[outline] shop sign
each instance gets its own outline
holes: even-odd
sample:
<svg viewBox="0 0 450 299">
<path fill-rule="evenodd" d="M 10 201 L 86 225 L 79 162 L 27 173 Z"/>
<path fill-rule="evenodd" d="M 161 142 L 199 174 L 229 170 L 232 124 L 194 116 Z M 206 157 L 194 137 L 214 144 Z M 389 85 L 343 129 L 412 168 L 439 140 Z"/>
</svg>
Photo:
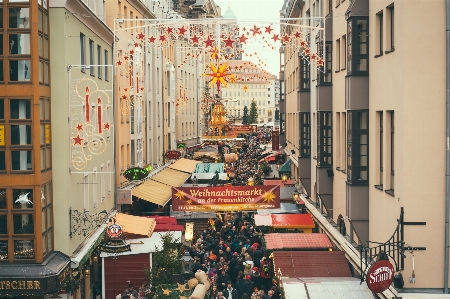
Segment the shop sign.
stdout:
<svg viewBox="0 0 450 299">
<path fill-rule="evenodd" d="M 113 254 L 117 254 L 131 251 L 131 246 L 121 239 L 111 239 L 111 240 L 107 242 L 100 245 L 100 248 L 101 252 Z"/>
<path fill-rule="evenodd" d="M 18 279 L 16 280 L 0 280 L 0 292 L 1 294 L 1 290 L 8 290 L 8 292 L 13 293 L 19 293 L 19 291 L 23 292 L 23 290 L 29 290 L 38 291 L 36 292 L 42 291 L 42 281 L 40 280 L 22 280 Z"/>
<path fill-rule="evenodd" d="M 394 279 L 394 268 L 391 263 L 387 260 L 380 260 L 372 265 L 367 273 L 366 280 L 369 289 L 375 293 L 381 293 L 388 289 L 392 283 Z"/>
<path fill-rule="evenodd" d="M 117 195 L 117 204 L 123 205 L 124 204 L 132 204 L 132 190 L 120 189 L 119 189 L 116 191 Z"/>
<path fill-rule="evenodd" d="M 175 150 L 170 150 L 172 151 L 168 151 L 165 153 L 165 157 L 170 160 L 176 160 L 180 158 L 181 157 L 181 153 L 180 152 Z"/>
<path fill-rule="evenodd" d="M 148 172 L 146 169 L 138 167 L 134 167 L 126 170 L 123 174 L 123 175 L 127 180 L 132 181 L 137 180 L 141 180 L 147 177 L 148 176 Z"/>
<path fill-rule="evenodd" d="M 123 231 L 122 226 L 118 224 L 115 223 L 110 225 L 107 228 L 107 234 L 110 238 L 115 239 L 119 238 L 122 235 Z"/>
<path fill-rule="evenodd" d="M 212 187 L 172 187 L 172 209 L 175 211 L 203 211 L 207 210 L 226 211 L 246 210 L 269 209 L 273 209 L 280 208 L 280 185 L 274 186 L 234 186 Z"/>
<path fill-rule="evenodd" d="M 178 149 L 181 150 L 185 150 L 186 148 L 186 147 L 185 143 L 178 143 L 177 146 Z"/>
<path fill-rule="evenodd" d="M 4 146 L 5 144 L 5 136 L 4 125 L 0 125 L 0 146 Z"/>
</svg>

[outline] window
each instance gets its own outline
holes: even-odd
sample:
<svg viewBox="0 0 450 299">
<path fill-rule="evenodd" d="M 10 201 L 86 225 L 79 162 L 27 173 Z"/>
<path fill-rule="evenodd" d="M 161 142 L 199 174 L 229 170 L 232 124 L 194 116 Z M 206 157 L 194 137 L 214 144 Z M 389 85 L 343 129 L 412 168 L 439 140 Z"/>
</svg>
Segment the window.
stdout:
<svg viewBox="0 0 450 299">
<path fill-rule="evenodd" d="M 345 70 L 346 69 L 347 57 L 346 53 L 347 47 L 347 36 L 345 35 L 343 35 L 341 39 L 342 40 L 341 44 L 341 48 L 340 53 L 341 57 L 340 60 L 341 60 L 340 64 L 341 70 Z"/>
<path fill-rule="evenodd" d="M 386 125 L 390 125 L 389 147 L 389 154 L 390 164 L 388 161 L 390 168 L 390 173 L 389 188 L 385 192 L 390 195 L 394 196 L 394 189 L 395 185 L 394 176 L 394 168 L 395 164 L 394 153 L 395 148 L 394 147 L 395 143 L 394 134 L 394 127 L 395 123 L 394 118 L 394 111 L 389 111 L 387 114 L 389 123 Z"/>
<path fill-rule="evenodd" d="M 48 12 L 42 8 L 39 8 L 38 13 L 38 48 L 39 62 L 38 66 L 39 78 L 39 83 L 49 85 L 50 80 L 49 77 L 49 47 L 48 24 Z"/>
<path fill-rule="evenodd" d="M 12 8 L 13 7 L 9 8 L 9 13 L 8 28 L 12 28 L 16 29 L 21 28 L 30 28 L 30 23 L 29 21 L 30 17 L 29 8 L 23 7 L 16 7 Z M 11 0 L 8 2 L 12 2 Z"/>
<path fill-rule="evenodd" d="M 308 112 L 299 112 L 300 124 L 300 139 L 299 143 L 300 147 L 300 157 L 310 157 L 311 151 L 311 141 L 310 120 L 310 113 Z"/>
<path fill-rule="evenodd" d="M 389 49 L 386 54 L 391 52 L 395 50 L 395 46 L 394 39 L 395 35 L 394 34 L 394 4 L 391 4 L 387 9 L 387 22 L 386 26 L 387 32 L 386 31 L 387 43 L 387 49 Z"/>
<path fill-rule="evenodd" d="M 384 145 L 383 138 L 383 111 L 379 111 L 378 110 L 377 115 L 378 129 L 379 127 L 378 134 L 378 144 L 379 142 L 378 151 L 378 160 L 379 168 L 378 179 L 378 183 L 374 186 L 378 189 L 383 190 L 383 143 Z"/>
<path fill-rule="evenodd" d="M 325 47 L 325 63 L 323 67 L 323 72 L 321 71 L 318 72 L 319 85 L 331 85 L 332 81 L 332 42 L 326 42 Z"/>
<path fill-rule="evenodd" d="M 86 58 L 86 52 L 85 35 L 82 33 L 80 33 L 80 59 L 81 71 L 84 72 L 85 72 Z"/>
<path fill-rule="evenodd" d="M 341 171 L 346 172 L 346 160 L 347 154 L 346 156 L 347 142 L 347 126 L 346 128 L 347 123 L 346 112 L 342 112 L 341 115 L 341 134 L 340 132 L 341 138 L 341 151 L 340 149 L 341 155 L 341 159 L 340 163 L 341 167 Z"/>
<path fill-rule="evenodd" d="M 347 139 L 348 137 L 347 146 L 348 146 L 347 153 L 347 182 L 351 184 L 368 184 L 368 169 L 369 171 L 368 162 L 368 132 L 368 110 L 355 110 L 353 111 L 348 111 L 348 122 Z"/>
<path fill-rule="evenodd" d="M 102 77 L 102 68 L 101 64 L 102 58 L 102 50 L 100 45 L 97 45 L 97 74 L 98 78 L 101 79 Z"/>
<path fill-rule="evenodd" d="M 10 81 L 16 82 L 21 81 L 30 81 L 30 60 L 11 60 L 9 61 L 10 67 Z"/>
<path fill-rule="evenodd" d="M 94 41 L 90 39 L 89 40 L 89 59 L 90 75 L 93 76 L 95 75 L 95 69 L 93 65 L 95 64 L 94 59 Z"/>
<path fill-rule="evenodd" d="M 328 112 L 318 111 L 317 116 L 318 114 L 317 139 L 317 154 L 318 166 L 332 166 L 332 112 Z"/>
<path fill-rule="evenodd" d="M 9 34 L 8 46 L 9 50 L 9 54 L 14 55 L 25 55 L 23 54 L 29 55 L 30 53 L 30 34 L 26 33 L 23 33 L 19 34 Z"/>
<path fill-rule="evenodd" d="M 335 45 L 336 45 L 335 60 L 335 67 L 336 71 L 334 72 L 339 72 L 340 70 L 340 61 L 341 57 L 340 50 L 341 48 L 340 43 L 340 39 L 337 39 Z"/>
<path fill-rule="evenodd" d="M 378 44 L 378 54 L 374 57 L 378 57 L 383 55 L 383 11 L 382 11 L 377 14 L 376 23 L 377 21 L 376 27 L 377 25 L 378 29 L 376 32 L 376 40 Z"/>
<path fill-rule="evenodd" d="M 368 17 L 354 17 L 348 20 L 348 29 L 347 33 L 348 37 L 348 50 L 347 54 L 348 72 L 349 75 L 367 75 L 369 70 L 368 47 L 368 33 Z"/>
<path fill-rule="evenodd" d="M 40 166 L 41 172 L 51 169 L 51 141 L 50 106 L 50 98 L 40 98 L 40 157 L 41 161 L 40 162 Z"/>
<path fill-rule="evenodd" d="M 108 62 L 109 63 L 108 55 L 108 50 L 104 50 L 104 57 L 105 73 L 105 81 L 109 81 Z"/>
<path fill-rule="evenodd" d="M 300 57 L 299 59 L 300 61 L 300 91 L 310 91 L 310 66 L 308 62 L 304 59 Z"/>
</svg>

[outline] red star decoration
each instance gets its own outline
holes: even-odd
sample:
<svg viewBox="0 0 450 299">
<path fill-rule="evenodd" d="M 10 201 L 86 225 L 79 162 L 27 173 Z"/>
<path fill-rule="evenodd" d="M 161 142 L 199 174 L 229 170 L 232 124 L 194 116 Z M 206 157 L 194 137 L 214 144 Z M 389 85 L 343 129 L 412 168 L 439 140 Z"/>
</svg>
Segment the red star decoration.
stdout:
<svg viewBox="0 0 450 299">
<path fill-rule="evenodd" d="M 198 27 L 196 26 L 194 26 L 193 29 L 194 32 L 198 31 Z"/>
<path fill-rule="evenodd" d="M 143 40 L 145 38 L 145 34 L 142 32 L 140 32 L 137 36 L 138 39 Z"/>
<path fill-rule="evenodd" d="M 307 46 L 307 42 L 302 40 L 300 43 L 300 46 L 303 47 Z"/>
<path fill-rule="evenodd" d="M 302 36 L 302 32 L 297 31 L 294 33 L 294 37 L 297 39 L 301 38 Z"/>
<path fill-rule="evenodd" d="M 312 51 L 308 48 L 305 48 L 303 51 L 303 52 L 305 55 L 309 55 L 311 52 Z"/>
<path fill-rule="evenodd" d="M 110 126 L 112 126 L 108 123 L 110 122 L 106 122 L 104 125 L 104 129 L 109 130 L 110 130 Z"/>
<path fill-rule="evenodd" d="M 128 88 L 124 88 L 124 91 L 127 92 L 128 90 Z"/>
<path fill-rule="evenodd" d="M 289 35 L 285 34 L 282 38 L 282 42 L 284 43 L 288 43 L 291 39 Z"/>
<path fill-rule="evenodd" d="M 126 100 L 127 98 L 126 94 L 125 96 L 124 94 L 122 97 L 122 100 Z"/>
<path fill-rule="evenodd" d="M 150 43 L 154 43 L 156 40 L 157 39 L 153 36 L 152 36 L 148 38 L 148 42 Z"/>
<path fill-rule="evenodd" d="M 164 35 L 160 35 L 159 37 L 159 41 L 162 43 L 166 42 L 166 36 Z"/>
<path fill-rule="evenodd" d="M 226 55 L 224 56 L 225 60 L 228 60 L 230 58 L 228 57 L 230 56 Z"/>
<path fill-rule="evenodd" d="M 199 40 L 200 36 L 199 38 L 195 33 L 194 36 L 190 38 L 192 44 L 197 45 L 199 44 Z"/>
<path fill-rule="evenodd" d="M 173 28 L 171 27 L 167 27 L 166 30 L 167 35 L 173 34 Z"/>
<path fill-rule="evenodd" d="M 130 50 L 129 53 L 130 55 L 134 55 L 134 50 Z"/>
<path fill-rule="evenodd" d="M 178 32 L 179 37 L 180 36 L 183 36 L 184 37 L 187 31 L 187 27 L 186 29 L 184 25 L 181 27 L 177 28 Z"/>
<path fill-rule="evenodd" d="M 324 60 L 321 58 L 319 58 L 315 61 L 317 61 L 317 65 L 320 67 L 324 65 Z"/>
<path fill-rule="evenodd" d="M 140 87 L 140 90 L 143 91 L 144 91 L 144 87 Z"/>
<path fill-rule="evenodd" d="M 255 24 L 254 27 L 251 29 L 249 30 L 252 31 L 253 35 L 254 36 L 258 34 L 261 34 L 260 27 L 257 27 Z"/>
<path fill-rule="evenodd" d="M 78 143 L 81 147 L 82 143 L 81 145 L 82 140 L 85 140 L 79 136 L 79 133 L 77 136 L 72 138 L 74 140 L 74 144 L 72 145 L 77 145 Z"/>
<path fill-rule="evenodd" d="M 122 65 L 122 61 L 120 60 L 115 63 L 119 66 L 121 66 Z"/>
<path fill-rule="evenodd" d="M 123 60 L 128 60 L 129 57 L 127 56 L 122 57 L 125 59 Z"/>
<path fill-rule="evenodd" d="M 273 34 L 272 39 L 275 43 L 277 41 L 280 40 L 279 35 L 277 34 Z"/>
<path fill-rule="evenodd" d="M 239 32 L 240 29 L 239 26 L 236 26 L 234 29 L 235 32 Z"/>
<path fill-rule="evenodd" d="M 75 127 L 78 131 L 83 130 L 83 128 L 81 124 L 77 124 L 77 126 Z"/>
<path fill-rule="evenodd" d="M 272 30 L 273 32 L 273 28 L 269 25 L 268 27 L 265 27 L 265 33 L 266 33 L 270 34 L 271 32 Z"/>
<path fill-rule="evenodd" d="M 316 53 L 312 53 L 310 56 L 311 61 L 312 60 L 316 60 L 317 56 L 318 57 Z"/>
<path fill-rule="evenodd" d="M 212 36 L 208 36 L 208 39 L 203 41 L 204 44 L 205 42 L 205 48 L 212 47 L 213 47 L 213 45 L 215 41 L 215 40 L 210 37 Z"/>
<path fill-rule="evenodd" d="M 221 40 L 225 43 L 225 47 L 233 48 L 233 45 L 235 42 L 236 41 L 231 39 L 231 35 L 229 35 L 227 39 L 223 39 Z"/>
<path fill-rule="evenodd" d="M 242 34 L 242 36 L 238 37 L 240 43 L 242 44 L 246 44 L 246 41 L 248 38 L 244 36 L 246 35 Z"/>
<path fill-rule="evenodd" d="M 140 44 L 138 43 L 134 43 L 134 47 L 136 48 L 140 46 Z"/>
</svg>

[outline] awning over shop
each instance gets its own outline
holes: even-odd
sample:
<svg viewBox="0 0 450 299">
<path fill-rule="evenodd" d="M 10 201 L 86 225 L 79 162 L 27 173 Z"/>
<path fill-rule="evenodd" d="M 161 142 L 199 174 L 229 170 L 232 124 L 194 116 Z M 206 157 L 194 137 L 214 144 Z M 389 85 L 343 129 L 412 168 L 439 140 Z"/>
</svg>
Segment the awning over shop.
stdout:
<svg viewBox="0 0 450 299">
<path fill-rule="evenodd" d="M 132 195 L 137 197 L 143 200 L 156 204 L 160 206 L 165 206 L 170 199 L 172 195 L 171 186 L 151 180 L 148 180 L 133 189 L 132 190 Z"/>
<path fill-rule="evenodd" d="M 291 203 L 282 202 L 280 203 L 280 207 L 279 209 L 263 210 L 257 210 L 257 213 L 260 214 L 279 214 L 288 213 L 295 214 L 299 214 L 300 212 L 296 205 L 297 204 Z"/>
<path fill-rule="evenodd" d="M 194 172 L 198 163 L 202 163 L 199 161 L 197 161 L 183 158 L 178 160 L 177 161 L 169 166 L 169 168 L 179 171 L 190 173 Z"/>
<path fill-rule="evenodd" d="M 0 280 L 4 285 L 0 284 L 0 295 L 6 295 L 10 296 L 16 294 L 44 294 L 53 293 L 59 291 L 62 283 L 70 277 L 70 271 L 69 264 L 71 261 L 68 256 L 60 252 L 53 252 L 46 258 L 42 264 L 12 263 L 14 264 L 6 263 L 1 265 L 0 270 Z M 6 288 L 7 284 L 11 287 Z"/>
<path fill-rule="evenodd" d="M 267 215 L 259 214 L 254 215 L 255 225 L 258 226 L 270 226 L 276 229 L 278 228 L 297 229 L 295 228 L 302 229 L 308 229 L 310 230 L 314 228 L 314 222 L 310 214 L 265 214 Z"/>
<path fill-rule="evenodd" d="M 288 160 L 280 167 L 279 174 L 282 175 L 284 174 L 291 175 L 291 166 L 292 162 L 290 159 Z"/>
<path fill-rule="evenodd" d="M 116 223 L 121 225 L 124 231 L 127 232 L 127 238 L 131 239 L 131 235 L 143 237 L 149 237 L 151 236 L 156 225 L 155 219 L 151 218 L 134 216 L 121 213 L 116 213 Z"/>
<path fill-rule="evenodd" d="M 168 168 L 166 168 L 152 177 L 151 176 L 151 180 L 168 185 L 169 186 L 180 186 L 190 177 L 191 173 L 189 173 L 183 172 Z"/>
<path fill-rule="evenodd" d="M 84 245 L 79 252 L 71 257 L 71 262 L 70 267 L 73 268 L 78 268 L 79 266 L 84 264 L 90 257 L 92 253 L 102 241 L 104 238 L 106 224 L 102 224 L 89 238 L 86 239 Z"/>
<path fill-rule="evenodd" d="M 214 174 L 216 171 L 220 173 L 224 173 L 224 163 L 200 163 L 198 164 L 197 165 L 195 171 L 196 174 L 203 173 L 210 173 Z"/>
<path fill-rule="evenodd" d="M 194 173 L 191 175 L 191 179 L 193 179 L 195 177 L 199 180 L 211 180 L 215 175 L 215 173 Z M 219 173 L 219 180 L 225 181 L 226 180 L 227 174 L 225 173 Z"/>
</svg>

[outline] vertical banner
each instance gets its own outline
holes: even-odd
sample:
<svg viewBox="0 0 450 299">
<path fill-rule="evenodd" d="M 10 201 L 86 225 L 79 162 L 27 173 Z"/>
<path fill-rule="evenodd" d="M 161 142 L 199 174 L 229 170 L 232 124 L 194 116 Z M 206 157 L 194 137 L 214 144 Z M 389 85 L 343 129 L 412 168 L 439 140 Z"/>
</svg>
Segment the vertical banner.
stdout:
<svg viewBox="0 0 450 299">
<path fill-rule="evenodd" d="M 5 134 L 4 125 L 0 125 L 0 146 L 5 146 Z"/>
<path fill-rule="evenodd" d="M 233 211 L 238 210 L 275 209 L 280 207 L 280 185 L 272 186 L 235 186 L 213 187 L 172 187 L 172 207 L 173 211 L 200 210 Z"/>
</svg>

